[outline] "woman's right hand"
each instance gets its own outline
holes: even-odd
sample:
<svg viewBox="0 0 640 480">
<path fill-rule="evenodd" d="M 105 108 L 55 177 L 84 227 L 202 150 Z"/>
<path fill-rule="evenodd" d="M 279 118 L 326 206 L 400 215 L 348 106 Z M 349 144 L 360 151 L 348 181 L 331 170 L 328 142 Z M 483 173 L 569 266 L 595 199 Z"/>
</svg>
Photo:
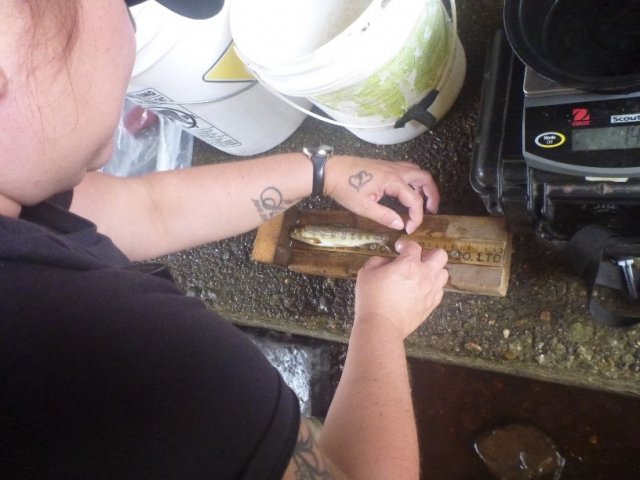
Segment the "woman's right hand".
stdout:
<svg viewBox="0 0 640 480">
<path fill-rule="evenodd" d="M 327 161 L 325 194 L 330 196 L 341 205 L 356 214 L 373 220 L 383 225 L 398 230 L 404 229 L 408 234 L 413 233 L 422 222 L 425 208 L 431 213 L 437 213 L 440 198 L 438 188 L 432 175 L 415 164 L 403 161 L 388 161 L 369 158 L 349 156 L 335 156 Z M 408 217 L 405 225 L 399 213 L 390 208 L 379 203 L 384 196 L 394 197 L 407 208 Z"/>
<path fill-rule="evenodd" d="M 415 330 L 430 314 L 441 301 L 443 294 L 443 288 L 448 279 L 448 272 L 444 268 L 447 262 L 447 253 L 443 250 L 424 250 L 415 242 L 407 240 L 399 240 L 396 244 L 396 250 L 400 255 L 392 260 L 387 258 L 373 257 L 367 261 L 358 274 L 356 286 L 355 313 L 355 322 L 378 323 L 377 327 L 382 327 L 398 334 L 403 339 Z M 360 326 L 366 328 L 365 324 Z"/>
</svg>

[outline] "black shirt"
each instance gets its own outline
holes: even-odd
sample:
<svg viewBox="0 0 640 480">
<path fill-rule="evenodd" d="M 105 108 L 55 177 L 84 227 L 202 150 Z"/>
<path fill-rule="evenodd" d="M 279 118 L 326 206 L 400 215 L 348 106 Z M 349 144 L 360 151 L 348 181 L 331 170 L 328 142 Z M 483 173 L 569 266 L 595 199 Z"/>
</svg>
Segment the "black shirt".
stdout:
<svg viewBox="0 0 640 480">
<path fill-rule="evenodd" d="M 209 311 L 200 300 L 185 296 L 170 280 L 131 263 L 92 223 L 68 212 L 69 196 L 24 209 L 20 219 L 0 217 L 0 478 L 94 479 L 105 478 L 275 479 L 281 477 L 293 451 L 300 419 L 298 401 L 277 372 L 244 334 L 225 320 Z"/>
</svg>

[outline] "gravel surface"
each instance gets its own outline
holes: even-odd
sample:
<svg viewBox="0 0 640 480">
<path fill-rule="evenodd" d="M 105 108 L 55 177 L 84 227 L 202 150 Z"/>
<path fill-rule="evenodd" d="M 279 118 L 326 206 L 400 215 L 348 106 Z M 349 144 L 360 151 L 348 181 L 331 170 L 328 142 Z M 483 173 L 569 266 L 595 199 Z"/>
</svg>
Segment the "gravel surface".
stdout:
<svg viewBox="0 0 640 480">
<path fill-rule="evenodd" d="M 586 308 L 586 296 L 581 279 L 574 276 L 555 253 L 538 244 L 527 231 L 515 234 L 509 291 L 505 298 L 447 293 L 440 307 L 407 341 L 410 355 L 451 363 L 592 388 L 640 395 L 640 328 L 613 329 L 600 326 L 590 316 Z M 300 275 L 268 265 L 255 264 L 250 258 L 255 231 L 238 237 L 167 257 L 177 281 L 189 294 L 201 297 L 211 308 L 227 315 L 233 322 L 342 342 L 347 342 L 353 314 L 353 281 Z M 469 185 L 469 170 L 485 52 L 493 32 L 500 26 L 502 2 L 493 0 L 468 0 L 458 4 L 460 37 L 467 55 L 468 69 L 464 87 L 452 110 L 434 129 L 409 142 L 388 146 L 376 146 L 362 141 L 346 130 L 308 118 L 290 138 L 271 152 L 299 151 L 308 142 L 333 144 L 337 152 L 395 160 L 411 160 L 431 171 L 438 182 L 442 196 L 440 213 L 456 215 L 487 215 L 482 202 Z M 232 161 L 236 158 L 196 141 L 194 164 Z M 336 208 L 329 200 L 308 200 L 299 206 L 306 208 Z"/>
</svg>

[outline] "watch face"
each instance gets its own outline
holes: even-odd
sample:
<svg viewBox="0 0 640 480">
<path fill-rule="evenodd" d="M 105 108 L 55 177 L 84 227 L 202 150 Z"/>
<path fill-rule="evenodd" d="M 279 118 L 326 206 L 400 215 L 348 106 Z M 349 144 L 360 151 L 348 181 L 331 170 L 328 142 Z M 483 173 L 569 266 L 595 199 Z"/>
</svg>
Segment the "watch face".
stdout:
<svg viewBox="0 0 640 480">
<path fill-rule="evenodd" d="M 322 146 L 318 147 L 318 153 L 320 153 L 326 155 L 330 155 L 333 153 L 334 149 L 333 147 L 325 145 L 320 145 Z"/>
<path fill-rule="evenodd" d="M 333 154 L 334 148 L 327 145 L 321 144 L 321 145 L 310 147 L 305 146 L 303 149 L 303 153 L 310 157 L 316 155 L 323 155 L 327 156 Z"/>
</svg>

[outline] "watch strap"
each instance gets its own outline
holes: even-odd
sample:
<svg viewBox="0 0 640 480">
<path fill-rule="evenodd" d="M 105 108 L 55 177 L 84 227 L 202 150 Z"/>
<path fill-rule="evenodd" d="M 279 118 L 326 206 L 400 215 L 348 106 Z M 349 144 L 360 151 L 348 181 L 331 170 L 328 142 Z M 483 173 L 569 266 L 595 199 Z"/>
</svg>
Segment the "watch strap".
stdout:
<svg viewBox="0 0 640 480">
<path fill-rule="evenodd" d="M 333 152 L 333 147 L 322 145 L 316 148 L 310 148 L 304 147 L 303 152 L 311 161 L 313 165 L 312 195 L 317 196 L 322 196 L 324 191 L 325 167 L 327 161 Z"/>
</svg>

